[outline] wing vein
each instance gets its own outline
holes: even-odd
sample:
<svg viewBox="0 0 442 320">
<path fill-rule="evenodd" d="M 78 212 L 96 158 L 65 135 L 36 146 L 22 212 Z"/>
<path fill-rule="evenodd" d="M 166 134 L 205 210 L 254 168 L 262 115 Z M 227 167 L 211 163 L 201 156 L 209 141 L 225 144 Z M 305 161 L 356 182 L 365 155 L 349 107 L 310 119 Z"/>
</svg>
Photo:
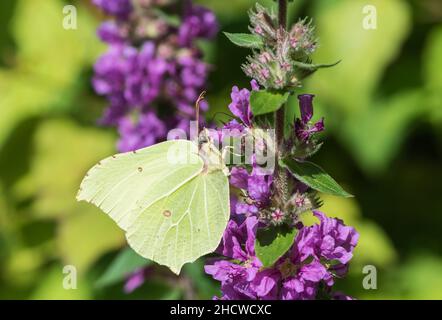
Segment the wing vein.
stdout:
<svg viewBox="0 0 442 320">
<path fill-rule="evenodd" d="M 208 236 L 209 243 L 211 239 L 210 232 L 209 221 L 207 209 L 208 209 L 207 202 L 207 183 L 205 178 L 204 181 L 204 196 L 205 212 L 206 224 Z"/>
</svg>

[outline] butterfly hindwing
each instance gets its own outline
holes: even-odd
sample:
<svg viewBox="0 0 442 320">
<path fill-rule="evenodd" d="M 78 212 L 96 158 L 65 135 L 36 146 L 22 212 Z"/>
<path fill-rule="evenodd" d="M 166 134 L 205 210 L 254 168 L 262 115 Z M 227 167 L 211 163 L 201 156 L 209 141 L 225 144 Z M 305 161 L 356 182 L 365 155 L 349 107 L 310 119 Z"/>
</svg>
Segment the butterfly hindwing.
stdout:
<svg viewBox="0 0 442 320">
<path fill-rule="evenodd" d="M 160 264 L 166 265 L 178 275 L 183 264 L 192 262 L 203 255 L 213 252 L 217 248 L 228 221 L 230 212 L 229 205 L 229 187 L 227 178 L 222 171 L 200 174 L 168 196 L 148 206 L 138 214 L 138 218 L 128 229 L 126 235 L 129 243 L 134 250 L 144 257 L 152 260 Z"/>
</svg>

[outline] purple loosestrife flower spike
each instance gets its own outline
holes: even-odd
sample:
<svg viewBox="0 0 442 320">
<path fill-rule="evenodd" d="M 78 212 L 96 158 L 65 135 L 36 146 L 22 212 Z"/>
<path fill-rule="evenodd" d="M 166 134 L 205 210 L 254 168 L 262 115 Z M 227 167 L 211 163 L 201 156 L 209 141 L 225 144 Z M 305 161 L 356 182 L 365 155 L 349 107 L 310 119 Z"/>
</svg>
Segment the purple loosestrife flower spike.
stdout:
<svg viewBox="0 0 442 320">
<path fill-rule="evenodd" d="M 341 293 L 334 293 L 332 289 L 336 279 L 346 275 L 359 235 L 353 228 L 345 225 L 342 220 L 330 218 L 318 211 L 312 211 L 320 222 L 312 226 L 304 226 L 299 220 L 299 214 L 320 207 L 320 200 L 315 191 L 295 179 L 282 182 L 280 171 L 275 177 L 256 162 L 258 151 L 268 151 L 269 144 L 255 145 L 254 152 L 246 165 L 231 167 L 230 184 L 240 190 L 232 203 L 232 215 L 221 244 L 217 251 L 227 259 L 210 262 L 204 270 L 221 283 L 222 296 L 214 299 L 229 300 L 233 299 L 262 300 L 268 299 L 303 300 L 327 297 L 331 299 L 352 299 Z M 252 90 L 260 90 L 258 84 L 266 89 L 275 89 L 288 93 L 300 85 L 302 80 L 322 66 L 311 64 L 309 55 L 317 48 L 311 20 L 301 20 L 291 27 L 290 31 L 286 30 L 287 0 L 279 0 L 278 15 L 258 4 L 249 14 L 251 22 L 250 31 L 261 40 L 243 66 L 245 73 L 252 78 Z M 324 130 L 324 118 L 312 124 L 314 111 L 313 104 L 314 94 L 299 95 L 300 117 L 295 120 L 294 137 L 287 139 L 280 134 L 284 120 L 277 111 L 274 124 L 277 130 L 277 141 L 282 147 L 277 150 L 277 157 L 284 160 L 288 156 L 304 159 L 315 153 L 321 147 L 314 138 L 315 134 Z M 236 119 L 224 125 L 224 129 L 234 129 L 238 132 L 235 137 L 245 138 L 249 135 L 256 139 L 260 121 L 254 121 L 250 103 L 251 91 L 234 86 L 232 90 L 229 108 Z M 278 225 L 298 229 L 295 240 L 289 249 L 272 265 L 263 265 L 256 254 L 264 260 L 267 253 L 261 248 L 255 252 L 254 244 L 258 234 L 258 228 L 269 228 L 265 231 L 278 232 Z M 270 119 L 261 118 L 265 128 L 272 128 Z M 223 133 L 218 131 L 214 134 L 218 140 L 222 140 Z"/>
<path fill-rule="evenodd" d="M 168 131 L 175 128 L 188 130 L 190 121 L 194 119 L 194 104 L 199 95 L 205 88 L 210 67 L 201 60 L 202 52 L 196 45 L 197 39 L 207 39 L 215 35 L 219 27 L 214 14 L 208 9 L 193 5 L 190 0 L 186 5 L 186 10 L 182 14 L 181 25 L 177 27 L 154 10 L 166 3 L 157 1 L 121 0 L 94 0 L 95 4 L 108 14 L 114 17 L 113 21 L 102 23 L 97 32 L 101 40 L 109 45 L 108 51 L 99 58 L 94 67 L 93 86 L 97 94 L 105 96 L 109 104 L 100 122 L 102 125 L 116 126 L 120 132 L 119 151 L 129 151 L 145 147 L 164 140 Z M 172 9 L 180 13 L 181 7 L 178 2 L 168 2 Z M 209 105 L 203 100 L 200 105 L 202 111 L 207 111 Z M 142 10 L 133 10 L 136 4 L 142 6 Z M 156 31 L 151 33 L 153 25 Z"/>
</svg>

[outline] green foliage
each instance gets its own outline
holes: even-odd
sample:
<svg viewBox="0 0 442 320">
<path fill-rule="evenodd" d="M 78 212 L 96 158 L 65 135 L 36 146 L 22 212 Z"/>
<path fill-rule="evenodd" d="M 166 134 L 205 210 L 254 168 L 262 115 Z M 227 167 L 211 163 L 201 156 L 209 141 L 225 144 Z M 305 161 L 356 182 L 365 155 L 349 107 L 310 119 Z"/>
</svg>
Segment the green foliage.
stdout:
<svg viewBox="0 0 442 320">
<path fill-rule="evenodd" d="M 184 273 L 188 279 L 193 279 L 194 288 L 197 293 L 195 298 L 206 299 L 212 299 L 215 295 L 219 295 L 219 285 L 214 281 L 212 281 L 204 271 L 204 266 L 206 262 L 204 258 L 199 259 L 193 263 L 185 265 L 183 269 L 184 269 Z"/>
<path fill-rule="evenodd" d="M 8 69 L 0 69 L 0 90 L 2 94 L 0 98 L 0 107 L 2 111 L 2 117 L 0 117 L 0 149 L 10 133 L 19 122 L 29 117 L 41 115 L 48 112 L 58 112 L 63 111 L 67 108 L 66 101 L 70 89 L 81 73 L 84 65 L 92 62 L 98 51 L 99 46 L 94 36 L 96 24 L 88 12 L 80 8 L 78 15 L 78 24 L 82 27 L 77 30 L 66 31 L 61 27 L 62 11 L 62 3 L 54 0 L 21 0 L 16 3 L 15 14 L 12 20 L 12 34 L 17 46 L 17 52 L 13 67 Z M 39 28 L 29 27 L 31 22 Z"/>
<path fill-rule="evenodd" d="M 321 168 L 317 165 L 313 163 L 306 161 L 299 161 L 290 158 L 286 158 L 281 161 L 281 166 L 287 168 L 292 175 L 300 181 L 315 190 L 320 192 L 337 196 L 348 197 L 352 197 L 352 195 L 348 193 L 329 175 Z"/>
<path fill-rule="evenodd" d="M 142 257 L 129 248 L 127 248 L 122 250 L 112 262 L 106 270 L 97 281 L 96 284 L 97 287 L 105 287 L 122 281 L 128 277 L 132 273 L 136 271 L 141 268 L 146 267 L 152 264 L 152 262 Z"/>
<path fill-rule="evenodd" d="M 91 127 L 86 129 L 71 121 L 63 119 L 55 119 L 41 123 L 34 134 L 34 146 L 33 157 L 30 167 L 30 173 L 18 181 L 13 190 L 15 196 L 19 199 L 34 198 L 32 205 L 32 211 L 36 216 L 44 218 L 66 216 L 80 208 L 74 197 L 78 189 L 78 185 L 83 174 L 96 162 L 112 153 L 114 148 L 114 141 L 113 136 Z"/>
<path fill-rule="evenodd" d="M 250 103 L 253 114 L 256 116 L 272 113 L 280 109 L 287 100 L 289 96 L 289 93 L 282 93 L 264 90 L 258 91 L 252 91 L 250 98 Z"/>
<path fill-rule="evenodd" d="M 424 66 L 425 91 L 430 113 L 431 121 L 435 123 L 440 129 L 442 122 L 442 73 L 439 71 L 442 70 L 442 25 L 432 30 L 427 41 L 423 59 Z"/>
<path fill-rule="evenodd" d="M 62 273 L 63 266 L 55 264 L 50 266 L 48 270 L 40 280 L 38 285 L 31 294 L 30 299 L 39 300 L 84 300 L 92 298 L 92 288 L 85 278 L 77 277 L 77 282 L 76 289 L 66 290 L 63 286 L 63 281 L 66 274 Z"/>
<path fill-rule="evenodd" d="M 255 251 L 257 256 L 263 265 L 263 267 L 270 267 L 282 256 L 289 250 L 293 243 L 297 232 L 297 228 L 290 228 L 285 225 L 283 226 L 271 227 L 264 229 L 259 229 L 257 235 L 255 243 Z"/>
<path fill-rule="evenodd" d="M 64 218 L 62 224 L 60 224 L 57 239 L 59 255 L 65 262 L 76 266 L 79 272 L 85 272 L 95 263 L 100 256 L 114 249 L 121 247 L 125 241 L 124 235 L 112 221 L 105 215 L 99 212 L 94 208 L 85 204 L 80 204 L 77 211 L 72 213 L 69 217 Z"/>
<path fill-rule="evenodd" d="M 257 35 L 241 33 L 232 33 L 224 32 L 224 33 L 229 40 L 234 44 L 240 47 L 256 49 L 260 48 L 264 45 L 263 44 L 261 37 L 257 36 Z"/>
<path fill-rule="evenodd" d="M 296 99 L 295 95 L 291 95 L 288 99 L 287 102 L 284 107 L 284 136 L 286 139 L 290 138 L 294 131 L 294 125 L 296 114 L 296 110 L 298 107 L 298 99 Z"/>
<path fill-rule="evenodd" d="M 365 30 L 362 26 L 364 16 L 361 9 L 367 4 L 362 0 L 334 2 L 331 6 L 319 1 L 315 13 L 319 38 L 321 39 L 321 48 L 328 48 L 318 51 L 317 60 L 323 60 L 338 56 L 343 62 L 331 72 L 323 72 L 314 76 L 308 86 L 333 107 L 327 118 L 330 123 L 339 123 L 336 132 L 365 171 L 373 173 L 385 170 L 404 139 L 406 129 L 413 120 L 426 110 L 412 97 L 412 101 L 408 101 L 408 92 L 398 93 L 396 97 L 380 99 L 378 93 L 384 84 L 381 81 L 387 66 L 398 57 L 399 51 L 410 31 L 410 6 L 404 1 L 395 0 L 387 1 L 377 0 L 369 3 L 377 8 L 377 30 Z M 406 101 L 407 105 L 401 108 L 396 101 L 404 97 L 402 101 Z M 379 125 L 389 128 L 386 130 L 379 130 Z M 383 137 L 373 137 L 377 133 Z"/>
</svg>

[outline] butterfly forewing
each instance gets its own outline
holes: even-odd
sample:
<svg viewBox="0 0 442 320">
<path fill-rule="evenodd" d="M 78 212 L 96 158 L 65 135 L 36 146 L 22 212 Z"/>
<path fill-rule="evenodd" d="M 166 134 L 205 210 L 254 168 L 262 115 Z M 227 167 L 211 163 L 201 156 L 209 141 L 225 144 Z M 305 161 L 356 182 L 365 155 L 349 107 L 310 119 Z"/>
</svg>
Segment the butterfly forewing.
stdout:
<svg viewBox="0 0 442 320">
<path fill-rule="evenodd" d="M 198 146 L 192 142 L 183 140 L 165 142 L 134 152 L 117 155 L 103 160 L 90 170 L 81 185 L 77 199 L 87 201 L 99 207 L 117 222 L 120 227 L 126 231 L 126 236 L 131 247 L 142 256 L 169 267 L 177 274 L 184 263 L 191 262 L 203 255 L 214 251 L 219 243 L 229 217 L 229 188 L 227 176 L 220 170 L 205 172 L 203 160 L 198 154 Z"/>
<path fill-rule="evenodd" d="M 194 143 L 184 140 L 177 141 L 169 141 L 136 151 L 113 156 L 101 161 L 88 172 L 81 185 L 77 198 L 95 204 L 115 220 L 122 229 L 126 230 L 135 218 L 137 206 L 141 203 L 152 202 L 165 195 L 172 192 L 200 173 L 204 164 L 197 154 L 197 148 Z M 171 150 L 179 150 L 170 160 Z"/>
</svg>

